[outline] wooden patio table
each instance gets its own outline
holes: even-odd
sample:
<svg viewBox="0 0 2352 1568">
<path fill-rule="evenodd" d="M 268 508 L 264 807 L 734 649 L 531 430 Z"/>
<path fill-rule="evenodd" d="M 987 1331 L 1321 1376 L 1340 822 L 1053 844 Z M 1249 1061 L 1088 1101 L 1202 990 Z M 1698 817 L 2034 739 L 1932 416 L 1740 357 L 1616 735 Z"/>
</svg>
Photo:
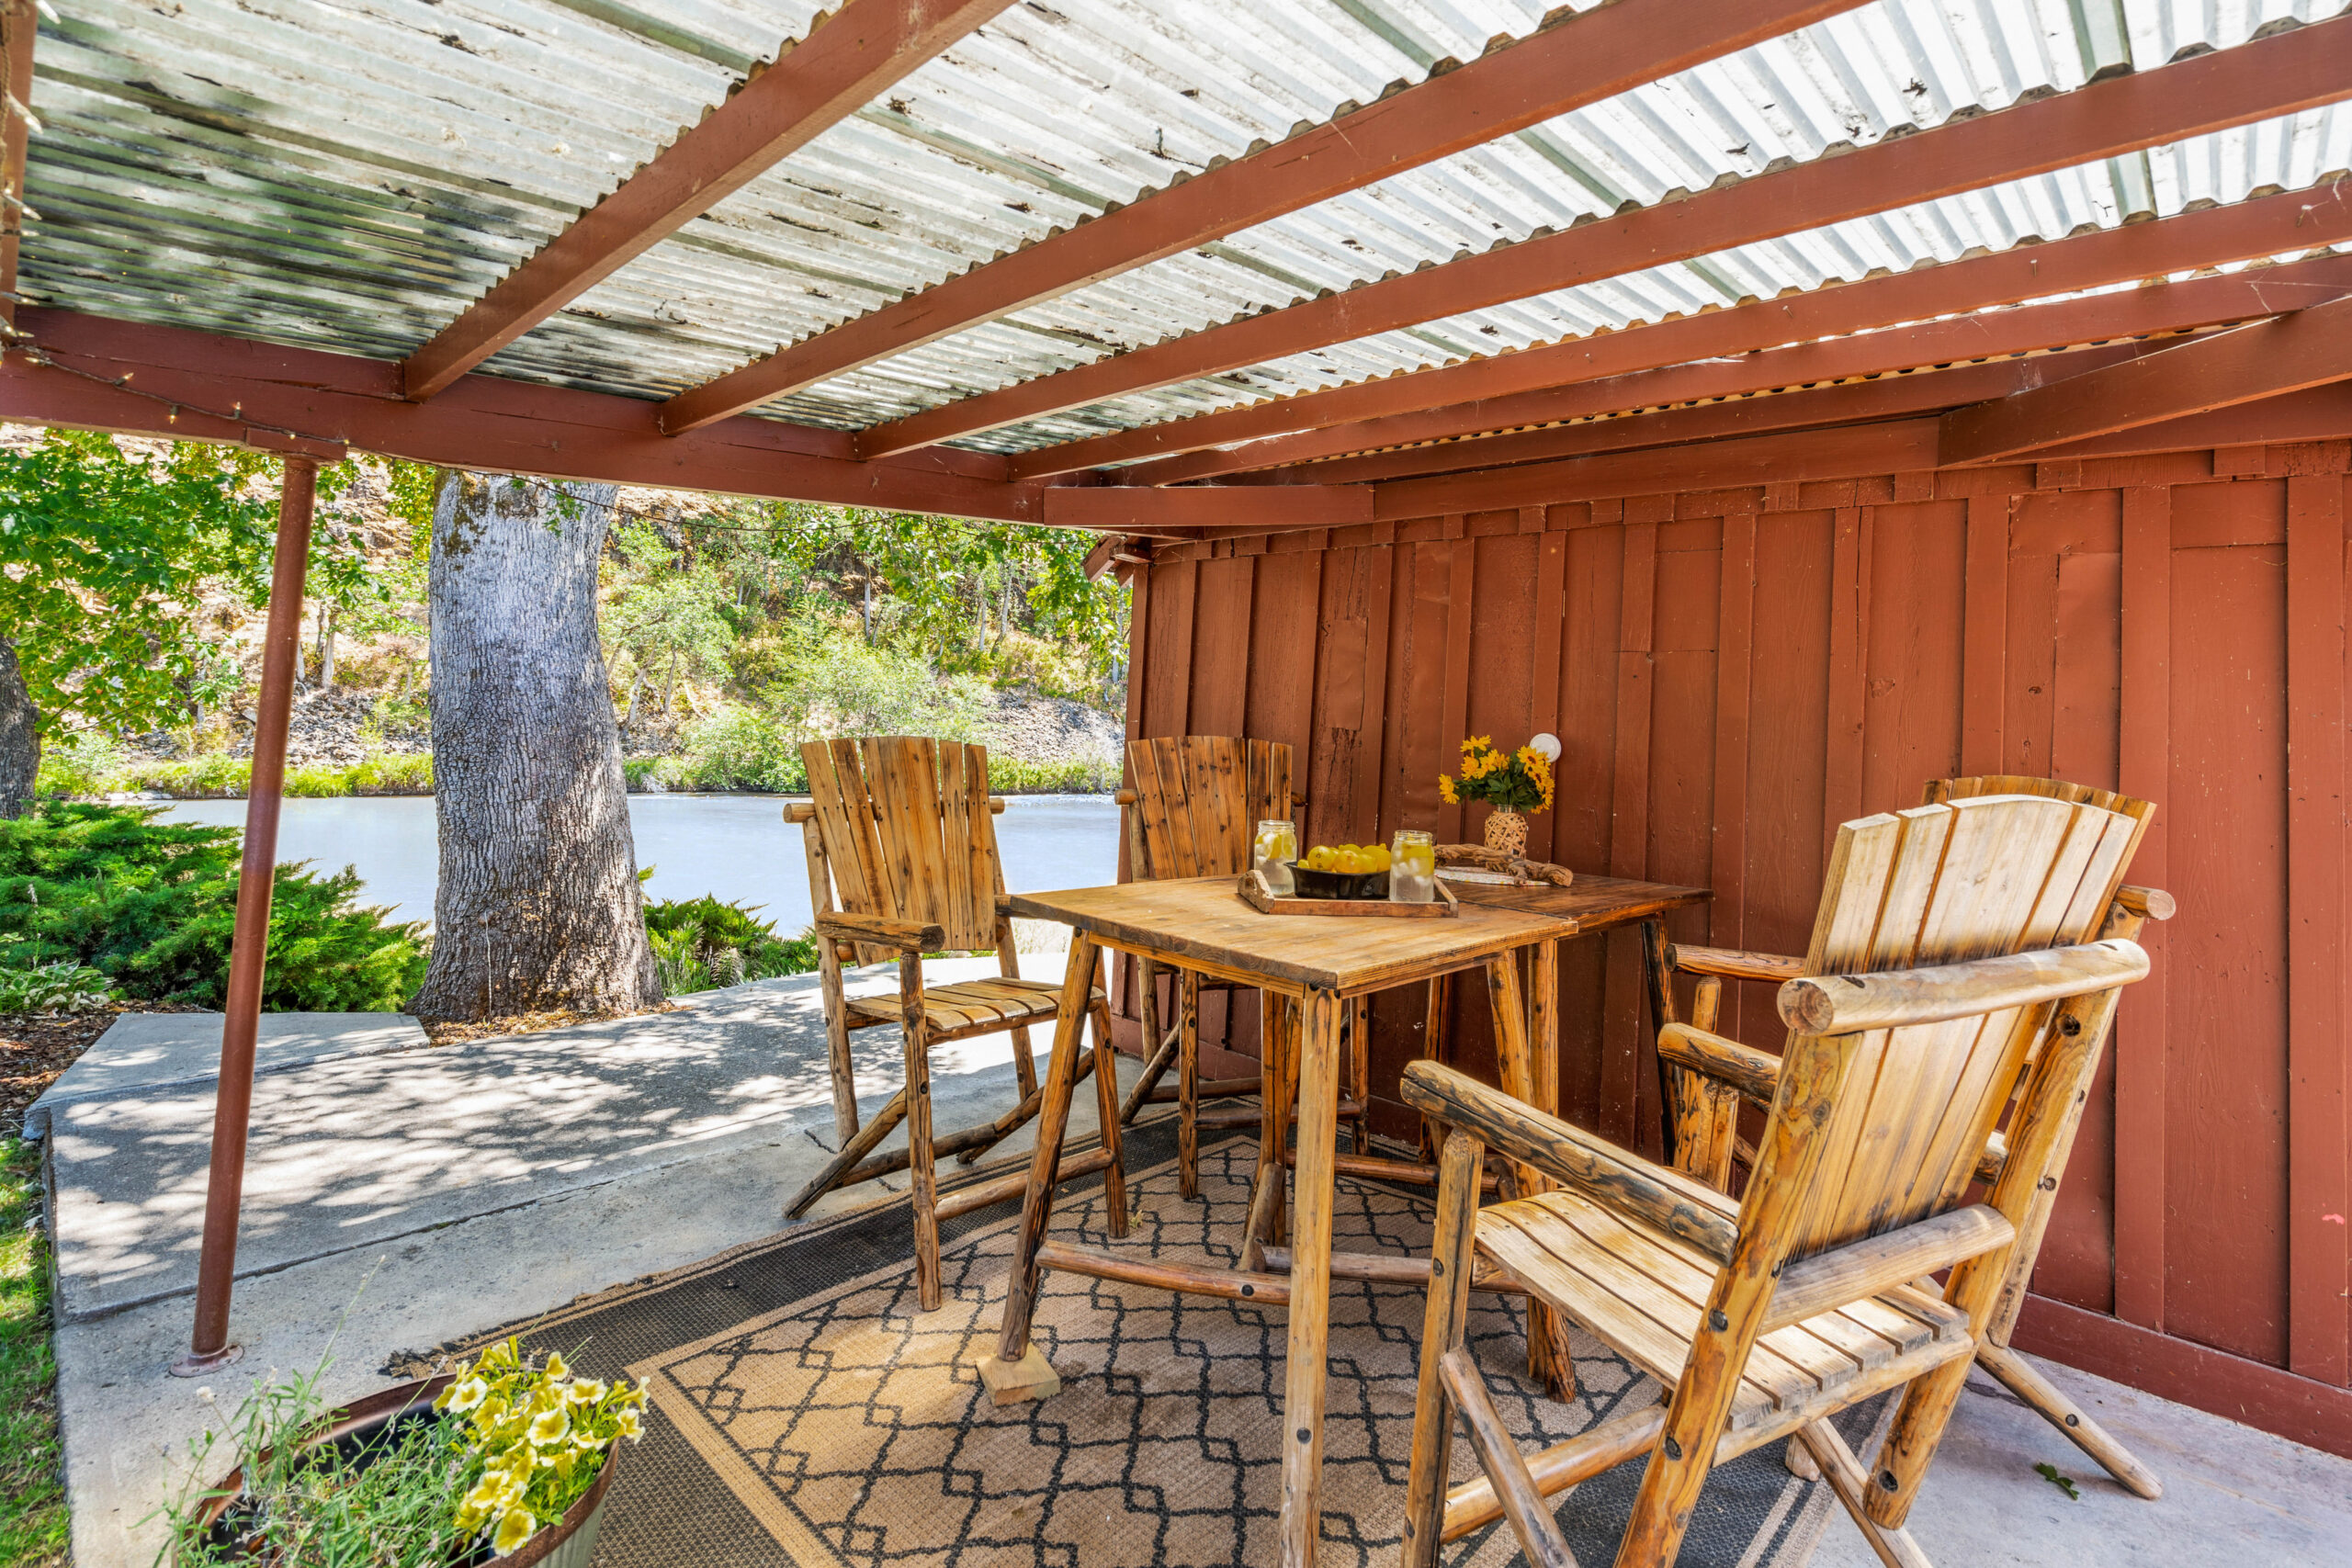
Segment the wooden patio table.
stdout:
<svg viewBox="0 0 2352 1568">
<path fill-rule="evenodd" d="M 1240 900 L 1231 876 L 1012 896 L 1011 913 L 1073 928 L 1063 996 L 1080 998 L 1057 1021 L 997 1355 L 981 1362 L 982 1378 L 1000 1403 L 1052 1394 L 1059 1382 L 1030 1343 L 1031 1322 L 1043 1268 L 1290 1308 L 1285 1380 L 1280 1561 L 1290 1568 L 1311 1565 L 1319 1528 L 1318 1493 L 1343 1014 L 1353 998 L 1473 968 L 1486 972 L 1505 1070 L 1526 1090 L 1531 1058 L 1517 953 L 1577 933 L 1574 920 L 1552 914 L 1476 905 L 1453 918 L 1286 918 L 1261 914 Z M 1046 1240 L 1072 1092 L 1085 1001 L 1105 947 L 1247 984 L 1279 1000 L 1268 1011 L 1280 1020 L 1268 1058 L 1295 1060 L 1298 1089 L 1295 1218 L 1287 1272 L 1148 1260 Z M 1281 1150 L 1262 1148 L 1250 1231 L 1257 1239 L 1267 1193 L 1283 1191 Z M 1270 1121 L 1286 1096 L 1269 1093 Z"/>
</svg>

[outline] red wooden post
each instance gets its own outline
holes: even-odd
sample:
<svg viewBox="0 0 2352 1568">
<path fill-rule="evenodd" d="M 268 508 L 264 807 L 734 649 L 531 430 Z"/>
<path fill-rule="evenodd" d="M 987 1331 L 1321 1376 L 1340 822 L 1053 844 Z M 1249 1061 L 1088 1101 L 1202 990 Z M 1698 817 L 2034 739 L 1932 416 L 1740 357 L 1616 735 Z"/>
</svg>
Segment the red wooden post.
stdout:
<svg viewBox="0 0 2352 1568">
<path fill-rule="evenodd" d="M 271 587 L 222 1041 L 194 1326 L 189 1352 L 169 1368 L 176 1377 L 200 1375 L 237 1359 L 243 1349 L 229 1341 L 229 1318 L 271 902 L 286 753 L 318 467 L 314 457 L 286 457 Z"/>
</svg>

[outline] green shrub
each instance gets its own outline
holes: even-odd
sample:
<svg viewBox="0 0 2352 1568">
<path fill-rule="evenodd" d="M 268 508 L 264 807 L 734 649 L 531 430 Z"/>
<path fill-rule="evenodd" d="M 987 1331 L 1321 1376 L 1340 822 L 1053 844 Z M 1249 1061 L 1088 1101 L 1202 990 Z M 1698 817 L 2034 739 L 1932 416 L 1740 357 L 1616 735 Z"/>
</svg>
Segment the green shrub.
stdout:
<svg viewBox="0 0 2352 1568">
<path fill-rule="evenodd" d="M 0 969 L 0 1015 L 91 1010 L 114 999 L 106 976 L 98 971 L 66 960 L 23 969 Z"/>
<path fill-rule="evenodd" d="M 95 968 L 127 997 L 219 1006 L 224 998 L 234 918 L 240 834 L 233 829 L 159 823 L 148 809 L 54 802 L 20 819 L 0 821 L 0 969 L 69 962 Z M 279 865 L 276 875 L 265 1006 L 277 1010 L 392 1010 L 421 984 L 425 964 L 418 923 L 387 922 L 379 909 L 353 907 L 360 881 L 350 869 L 324 877 L 296 865 Z"/>
<path fill-rule="evenodd" d="M 994 794 L 1107 794 L 1118 788 L 1119 762 L 1107 757 L 1069 759 L 1049 762 L 1039 762 L 991 754 L 989 761 L 989 787 Z"/>
<path fill-rule="evenodd" d="M 778 936 L 772 922 L 756 919 L 757 907 L 748 908 L 707 895 L 695 899 L 649 902 L 645 910 L 646 924 L 665 995 L 674 996 L 814 970 L 819 963 L 815 940 L 810 932 L 790 940 Z"/>
<path fill-rule="evenodd" d="M 116 786 L 110 781 L 123 761 L 121 748 L 107 736 L 85 730 L 43 746 L 35 793 L 41 796 L 96 795 Z"/>
<path fill-rule="evenodd" d="M 387 753 L 374 755 L 345 771 L 351 794 L 366 796 L 381 795 L 428 795 L 434 791 L 433 760 L 429 753 Z"/>
<path fill-rule="evenodd" d="M 798 736 L 773 714 L 731 705 L 685 728 L 683 756 L 659 760 L 658 774 L 671 786 L 696 790 L 739 790 L 776 793 L 798 793 L 806 790 L 806 773 L 797 751 Z"/>
</svg>

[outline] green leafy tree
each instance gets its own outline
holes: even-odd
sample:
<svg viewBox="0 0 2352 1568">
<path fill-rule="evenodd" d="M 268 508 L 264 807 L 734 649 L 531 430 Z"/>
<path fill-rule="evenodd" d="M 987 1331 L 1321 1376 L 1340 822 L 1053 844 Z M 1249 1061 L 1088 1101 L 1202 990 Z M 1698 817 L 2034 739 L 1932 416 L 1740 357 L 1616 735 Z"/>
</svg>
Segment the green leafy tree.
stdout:
<svg viewBox="0 0 2352 1568">
<path fill-rule="evenodd" d="M 240 450 L 191 444 L 129 451 L 107 435 L 52 430 L 28 447 L 0 449 L 0 817 L 16 816 L 30 798 L 43 739 L 72 719 L 116 730 L 160 728 L 187 715 L 191 703 L 217 703 L 237 688 L 242 671 L 220 648 L 220 627 L 198 624 L 200 595 L 215 589 L 250 608 L 266 601 L 275 526 L 277 459 Z M 311 565 L 316 592 L 356 604 L 374 596 L 362 557 L 322 527 Z M 321 498 L 330 515 L 353 470 L 347 464 L 322 473 Z"/>
</svg>

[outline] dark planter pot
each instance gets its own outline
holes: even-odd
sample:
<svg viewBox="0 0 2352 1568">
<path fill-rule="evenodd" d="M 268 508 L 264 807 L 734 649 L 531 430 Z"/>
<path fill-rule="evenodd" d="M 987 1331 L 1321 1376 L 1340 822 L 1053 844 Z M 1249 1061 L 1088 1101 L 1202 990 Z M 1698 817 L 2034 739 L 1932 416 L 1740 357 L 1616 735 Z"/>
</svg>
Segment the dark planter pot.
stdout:
<svg viewBox="0 0 2352 1568">
<path fill-rule="evenodd" d="M 1389 891 L 1389 874 L 1385 872 L 1364 874 L 1344 874 L 1312 870 L 1295 864 L 1292 868 L 1297 896 L 1304 898 L 1359 900 L 1386 898 Z"/>
<path fill-rule="evenodd" d="M 328 1446 L 356 1450 L 380 1442 L 387 1435 L 412 1421 L 445 1419 L 430 1406 L 453 1380 L 446 1375 L 403 1383 L 371 1393 L 330 1413 L 301 1443 L 305 1450 Z M 543 1529 L 508 1557 L 493 1557 L 485 1544 L 452 1560 L 451 1568 L 495 1562 L 502 1568 L 586 1568 L 594 1549 L 605 1499 L 617 1464 L 618 1442 L 609 1448 L 597 1480 L 556 1525 Z M 231 1472 L 213 1490 L 217 1493 L 199 1514 L 199 1520 L 219 1545 L 232 1544 L 238 1538 L 244 1475 L 241 1467 Z"/>
</svg>

